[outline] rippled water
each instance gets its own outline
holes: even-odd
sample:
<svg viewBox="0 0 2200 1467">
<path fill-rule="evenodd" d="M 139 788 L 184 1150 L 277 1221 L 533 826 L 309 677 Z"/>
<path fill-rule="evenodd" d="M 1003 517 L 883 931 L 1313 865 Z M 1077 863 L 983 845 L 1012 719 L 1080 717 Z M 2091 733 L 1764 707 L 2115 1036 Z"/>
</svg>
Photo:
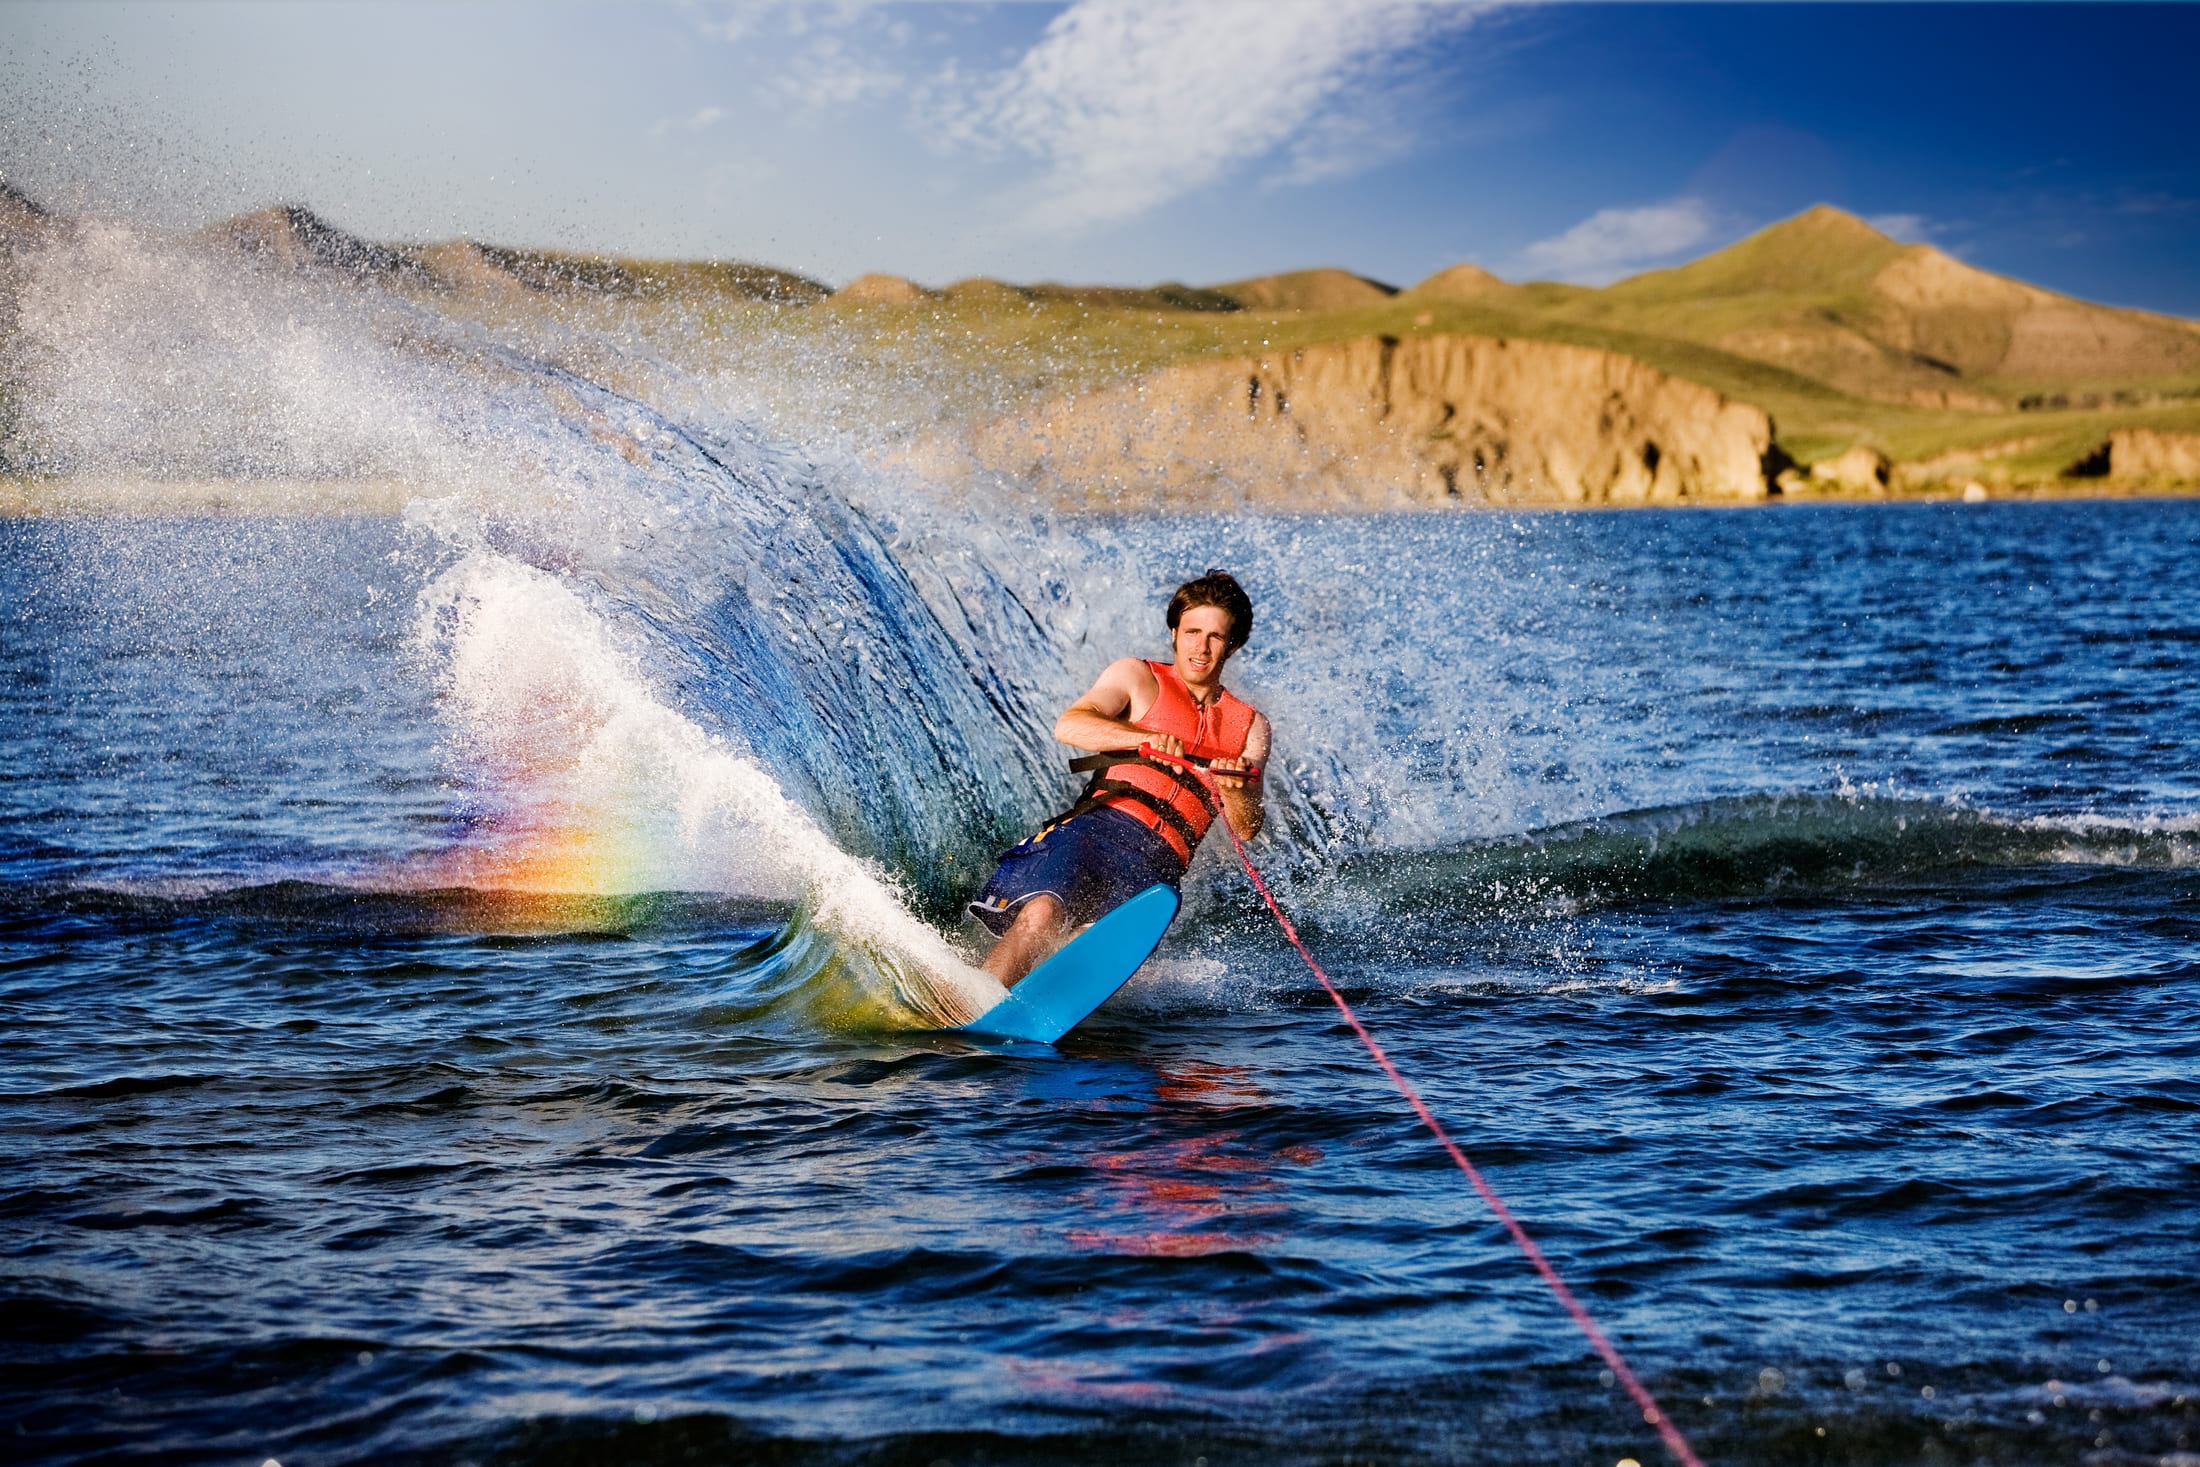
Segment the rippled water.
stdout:
<svg viewBox="0 0 2200 1467">
<path fill-rule="evenodd" d="M 0 1116 L 0 1441 L 21 1461 L 1277 1461 L 1653 1462 L 1660 1448 L 1488 1215 L 1372 1069 L 1242 885 L 1210 856 L 1163 958 L 1060 1050 L 990 1048 L 898 1027 L 885 993 L 897 936 L 814 905 L 835 849 L 859 855 L 937 925 L 989 844 L 1050 802 L 1040 716 L 1114 652 L 1145 645 L 1157 589 L 1213 561 L 1239 567 L 1263 609 L 1238 682 L 1275 714 L 1286 773 L 1263 859 L 1346 991 L 1710 1461 L 2177 1462 L 2200 1450 L 2200 755 L 2200 513 L 2183 503 L 994 526 L 965 565 L 943 523 L 873 509 L 818 529 L 845 578 L 783 619 L 728 520 L 645 572 L 365 520 L 110 520 L 0 524 Z M 811 826 L 763 802 L 746 770 L 763 770 Z M 601 628 L 616 655 L 548 666 Z M 837 701 L 871 684 L 901 723 Z"/>
</svg>

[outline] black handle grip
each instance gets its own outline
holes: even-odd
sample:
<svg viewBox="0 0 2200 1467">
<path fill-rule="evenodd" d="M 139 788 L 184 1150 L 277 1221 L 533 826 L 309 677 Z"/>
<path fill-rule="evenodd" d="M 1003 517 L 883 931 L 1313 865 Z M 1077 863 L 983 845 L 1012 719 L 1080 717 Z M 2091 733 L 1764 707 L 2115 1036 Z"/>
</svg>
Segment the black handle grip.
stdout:
<svg viewBox="0 0 2200 1467">
<path fill-rule="evenodd" d="M 1149 759 L 1140 748 L 1086 754 L 1070 761 L 1068 767 L 1071 773 L 1090 773 L 1118 763 L 1146 760 L 1157 763 L 1162 761 Z M 1166 756 L 1169 761 L 1177 760 L 1203 768 L 1212 768 L 1212 761 L 1198 756 L 1186 755 Z M 1241 771 L 1231 771 L 1249 779 L 1259 779 L 1262 770 L 1256 765 Z"/>
</svg>

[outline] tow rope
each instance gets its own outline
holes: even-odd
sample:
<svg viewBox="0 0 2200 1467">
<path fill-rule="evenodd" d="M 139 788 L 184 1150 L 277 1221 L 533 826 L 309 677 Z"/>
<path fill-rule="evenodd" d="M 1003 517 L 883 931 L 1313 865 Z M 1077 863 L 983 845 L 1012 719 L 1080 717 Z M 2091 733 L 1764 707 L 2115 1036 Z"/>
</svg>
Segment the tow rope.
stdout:
<svg viewBox="0 0 2200 1467">
<path fill-rule="evenodd" d="M 1380 1068 L 1462 1172 L 1641 1411 L 1644 1422 L 1655 1428 L 1668 1450 L 1685 1467 L 1704 1467 L 1696 1453 L 1518 1220 L 1375 1039 L 1298 934 L 1245 850 L 1244 844 L 1226 816 L 1218 820 L 1252 884 L 1286 936 Z M 1165 753 L 1147 743 L 1137 751 L 1141 757 L 1176 764 L 1194 774 L 1220 802 L 1222 794 L 1211 773 L 1197 760 Z"/>
</svg>

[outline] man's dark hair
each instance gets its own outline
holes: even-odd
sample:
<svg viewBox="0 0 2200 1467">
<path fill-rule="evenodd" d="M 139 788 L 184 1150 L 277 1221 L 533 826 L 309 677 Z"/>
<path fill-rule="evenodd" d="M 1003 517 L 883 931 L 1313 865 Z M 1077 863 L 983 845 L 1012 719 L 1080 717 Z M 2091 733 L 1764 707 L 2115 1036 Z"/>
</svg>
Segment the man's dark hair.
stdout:
<svg viewBox="0 0 2200 1467">
<path fill-rule="evenodd" d="M 1236 579 L 1227 570 L 1209 569 L 1205 574 L 1178 587 L 1167 607 L 1167 626 L 1173 635 L 1186 611 L 1199 607 L 1214 607 L 1225 611 L 1231 617 L 1231 627 L 1227 642 L 1229 650 L 1233 652 L 1245 645 L 1250 636 L 1254 615 L 1252 602 Z"/>
</svg>

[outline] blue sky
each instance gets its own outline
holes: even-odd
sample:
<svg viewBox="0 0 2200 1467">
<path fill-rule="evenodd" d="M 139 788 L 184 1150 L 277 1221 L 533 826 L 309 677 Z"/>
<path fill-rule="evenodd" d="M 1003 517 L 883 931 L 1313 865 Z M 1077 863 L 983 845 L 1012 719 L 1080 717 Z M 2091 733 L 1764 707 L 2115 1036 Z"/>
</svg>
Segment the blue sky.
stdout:
<svg viewBox="0 0 2200 1467">
<path fill-rule="evenodd" d="M 2200 7 L 2185 5 L 1499 5 L 1412 0 L 1026 4 L 318 4 L 48 5 L 0 4 L 0 172 L 36 197 L 186 226 L 277 200 L 304 201 L 345 227 L 383 239 L 473 238 L 644 254 L 759 259 L 838 282 L 875 268 L 938 283 L 977 273 L 1025 280 L 1206 281 L 1333 263 L 1400 284 L 1467 259 L 1509 276 L 1599 281 L 1693 256 L 1822 200 L 1982 265 L 2088 298 L 2200 316 L 2200 131 L 2190 102 L 2200 70 Z"/>
</svg>

